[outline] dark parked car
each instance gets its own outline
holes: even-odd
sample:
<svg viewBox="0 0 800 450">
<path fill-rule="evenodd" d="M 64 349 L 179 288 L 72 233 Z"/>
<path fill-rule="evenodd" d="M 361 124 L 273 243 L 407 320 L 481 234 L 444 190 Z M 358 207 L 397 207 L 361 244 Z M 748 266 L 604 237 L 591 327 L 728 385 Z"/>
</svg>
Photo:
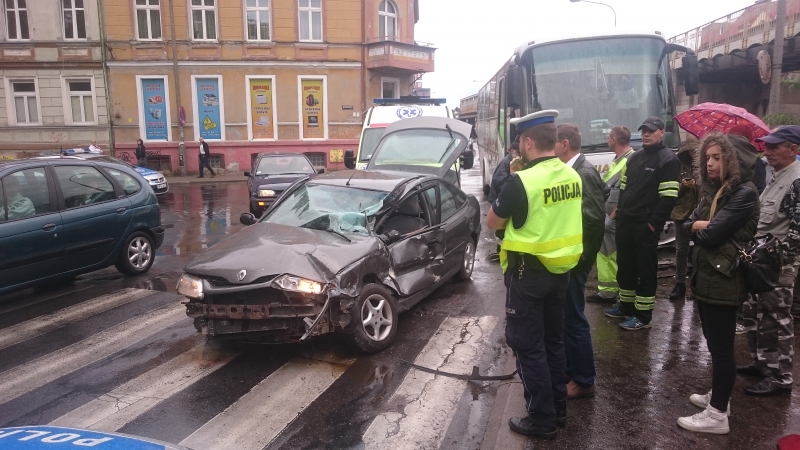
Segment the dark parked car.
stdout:
<svg viewBox="0 0 800 450">
<path fill-rule="evenodd" d="M 129 166 L 97 160 L 60 159 L 36 159 L 0 161 L 0 293 L 27 286 L 49 278 L 74 276 L 114 265 L 123 273 L 133 275 L 147 272 L 153 263 L 156 249 L 163 243 L 164 231 L 160 223 L 160 210 L 155 195 L 141 176 Z"/>
<path fill-rule="evenodd" d="M 195 320 L 195 327 L 210 337 L 240 336 L 259 337 L 267 341 L 288 342 L 330 332 L 351 333 L 358 347 L 369 353 L 388 347 L 396 332 L 399 313 L 412 307 L 453 276 L 464 281 L 471 277 L 481 222 L 478 200 L 443 179 L 466 146 L 470 125 L 448 118 L 407 119 L 389 126 L 366 170 L 350 170 L 303 178 L 290 187 L 260 221 L 245 212 L 241 221 L 250 226 L 205 251 L 187 266 L 178 284 L 178 292 L 188 297 L 186 314 Z"/>
<path fill-rule="evenodd" d="M 259 218 L 277 199 L 286 189 L 299 179 L 318 172 L 305 155 L 296 153 L 264 153 L 258 155 L 253 165 L 253 170 L 243 174 L 248 178 L 248 188 L 250 195 L 250 213 Z M 320 169 L 321 174 L 325 169 Z"/>
</svg>

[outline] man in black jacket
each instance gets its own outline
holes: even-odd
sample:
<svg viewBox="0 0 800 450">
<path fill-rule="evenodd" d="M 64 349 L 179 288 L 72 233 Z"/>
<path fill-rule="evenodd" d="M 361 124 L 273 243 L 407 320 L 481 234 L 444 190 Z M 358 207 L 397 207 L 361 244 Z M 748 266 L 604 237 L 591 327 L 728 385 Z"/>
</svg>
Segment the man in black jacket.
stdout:
<svg viewBox="0 0 800 450">
<path fill-rule="evenodd" d="M 619 325 L 626 330 L 637 330 L 651 327 L 657 284 L 657 254 L 658 240 L 663 227 L 676 203 L 679 189 L 680 163 L 674 151 L 663 145 L 665 130 L 664 122 L 659 117 L 648 117 L 640 128 L 644 148 L 630 156 L 622 181 L 620 197 L 616 214 L 617 223 L 616 238 L 618 249 L 618 282 L 620 290 L 620 305 L 604 311 L 608 317 L 627 319 Z"/>
<path fill-rule="evenodd" d="M 595 396 L 595 368 L 589 322 L 584 314 L 585 302 L 584 292 L 586 280 L 602 244 L 606 216 L 604 206 L 610 190 L 595 168 L 581 153 L 581 136 L 578 127 L 573 124 L 559 124 L 555 154 L 566 164 L 574 169 L 580 175 L 582 183 L 582 205 L 583 253 L 577 266 L 569 271 L 569 282 L 564 310 L 564 339 L 567 369 L 571 379 L 567 384 L 568 399 Z"/>
<path fill-rule="evenodd" d="M 215 173 L 211 166 L 209 161 L 210 157 L 210 153 L 209 146 L 201 136 L 199 139 L 200 144 L 199 149 L 200 153 L 199 154 L 200 161 L 199 168 L 199 174 L 198 178 L 204 178 L 204 168 L 208 168 L 211 174 L 211 178 L 215 177 Z"/>
<path fill-rule="evenodd" d="M 511 161 L 520 156 L 519 153 L 519 141 L 514 141 L 510 146 L 508 154 L 500 161 L 494 173 L 491 181 L 489 197 L 488 196 L 489 204 L 493 204 L 501 192 L 503 187 L 512 177 L 510 170 Z M 497 250 L 489 255 L 488 258 L 491 261 L 499 261 L 500 243 L 503 240 L 504 230 L 497 230 L 495 234 L 498 240 Z"/>
</svg>

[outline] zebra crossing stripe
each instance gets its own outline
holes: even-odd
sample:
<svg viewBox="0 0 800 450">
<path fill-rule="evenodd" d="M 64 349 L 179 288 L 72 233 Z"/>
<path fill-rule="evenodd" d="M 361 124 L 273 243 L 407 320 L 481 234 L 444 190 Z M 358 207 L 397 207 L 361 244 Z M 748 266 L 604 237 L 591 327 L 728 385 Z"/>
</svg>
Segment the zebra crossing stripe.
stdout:
<svg viewBox="0 0 800 450">
<path fill-rule="evenodd" d="M 0 350 L 41 335 L 58 328 L 98 314 L 146 296 L 154 294 L 151 290 L 129 288 L 105 295 L 44 315 L 0 330 Z"/>
<path fill-rule="evenodd" d="M 393 409 L 378 415 L 362 437 L 367 449 L 405 449 L 440 448 L 444 437 L 463 393 L 467 387 L 464 381 L 419 371 L 412 368 L 387 404 Z M 490 344 L 489 337 L 497 322 L 497 317 L 486 316 L 482 317 L 448 317 L 414 361 L 419 365 L 453 373 L 469 373 L 480 358 L 486 345 Z"/>
<path fill-rule="evenodd" d="M 135 317 L 81 341 L 4 372 L 0 373 L 0 405 L 39 387 L 121 350 L 153 333 L 186 319 L 184 306 L 176 302 L 167 306 L 151 311 L 146 314 Z"/>
<path fill-rule="evenodd" d="M 265 447 L 340 376 L 353 363 L 354 358 L 331 362 L 301 358 L 294 358 L 274 372 L 228 408 L 185 439 L 179 444 L 198 450 L 215 449 L 260 450 Z"/>
<path fill-rule="evenodd" d="M 236 357 L 239 353 L 226 347 L 212 344 L 201 344 L 98 398 L 54 420 L 49 425 L 80 428 L 109 432 L 116 431 L 168 398 L 186 388 L 222 367 Z"/>
</svg>

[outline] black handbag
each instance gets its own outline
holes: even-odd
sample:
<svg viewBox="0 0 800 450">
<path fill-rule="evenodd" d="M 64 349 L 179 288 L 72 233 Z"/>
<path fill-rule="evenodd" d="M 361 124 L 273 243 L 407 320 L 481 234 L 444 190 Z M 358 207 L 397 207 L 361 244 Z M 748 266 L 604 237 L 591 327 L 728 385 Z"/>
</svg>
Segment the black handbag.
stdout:
<svg viewBox="0 0 800 450">
<path fill-rule="evenodd" d="M 772 291 L 776 288 L 781 271 L 784 264 L 784 252 L 780 239 L 768 233 L 761 236 L 757 236 L 744 248 L 733 240 L 731 241 L 738 251 L 736 267 L 744 271 L 746 284 L 750 293 L 757 294 Z"/>
</svg>

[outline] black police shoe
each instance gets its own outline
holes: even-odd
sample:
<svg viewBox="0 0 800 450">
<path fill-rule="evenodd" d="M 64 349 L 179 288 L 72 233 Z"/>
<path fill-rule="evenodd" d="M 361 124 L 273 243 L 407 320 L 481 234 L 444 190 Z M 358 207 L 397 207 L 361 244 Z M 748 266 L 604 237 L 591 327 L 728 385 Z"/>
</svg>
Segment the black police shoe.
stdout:
<svg viewBox="0 0 800 450">
<path fill-rule="evenodd" d="M 745 388 L 744 389 L 745 393 L 754 396 L 771 396 L 786 393 L 791 393 L 791 386 L 783 387 L 777 383 L 768 380 L 764 380 L 756 384 Z"/>
<path fill-rule="evenodd" d="M 746 365 L 739 365 L 736 369 L 737 373 L 742 375 L 751 376 L 764 377 L 764 374 L 756 366 L 752 364 Z"/>
<path fill-rule="evenodd" d="M 556 411 L 555 418 L 555 420 L 557 427 L 562 427 L 562 428 L 566 426 L 567 417 L 567 413 L 566 410 L 562 410 L 564 411 Z"/>
<path fill-rule="evenodd" d="M 509 425 L 512 430 L 520 434 L 550 440 L 556 439 L 558 432 L 557 427 L 543 427 L 535 425 L 530 415 L 525 417 L 513 417 L 509 419 Z"/>
<path fill-rule="evenodd" d="M 669 296 L 669 300 L 673 301 L 685 299 L 686 295 L 686 287 L 685 283 L 676 283 L 672 291 Z"/>
</svg>

